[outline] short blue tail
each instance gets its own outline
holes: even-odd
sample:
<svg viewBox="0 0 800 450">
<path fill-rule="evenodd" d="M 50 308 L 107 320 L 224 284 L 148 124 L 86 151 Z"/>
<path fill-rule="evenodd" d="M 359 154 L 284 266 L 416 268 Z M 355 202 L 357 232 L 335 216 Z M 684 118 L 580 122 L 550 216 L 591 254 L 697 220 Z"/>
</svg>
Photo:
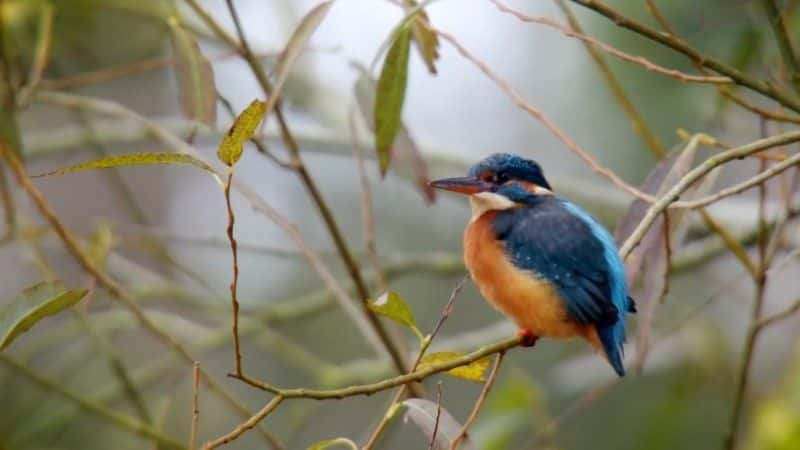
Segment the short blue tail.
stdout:
<svg viewBox="0 0 800 450">
<path fill-rule="evenodd" d="M 623 345 L 625 338 L 625 327 L 624 320 L 617 320 L 614 324 L 597 328 L 598 334 L 604 350 L 611 365 L 617 374 L 622 378 L 625 374 L 625 370 L 623 362 L 624 353 L 623 350 Z"/>
</svg>

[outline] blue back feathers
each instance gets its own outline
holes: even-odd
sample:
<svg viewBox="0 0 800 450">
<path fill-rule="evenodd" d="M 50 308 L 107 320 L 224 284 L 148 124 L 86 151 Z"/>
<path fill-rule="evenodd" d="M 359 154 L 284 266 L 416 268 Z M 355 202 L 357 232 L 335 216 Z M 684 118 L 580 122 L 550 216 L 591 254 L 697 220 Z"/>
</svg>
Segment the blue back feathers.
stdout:
<svg viewBox="0 0 800 450">
<path fill-rule="evenodd" d="M 497 193 L 526 206 L 498 212 L 492 224 L 497 239 L 504 241 L 507 254 L 516 266 L 530 271 L 552 283 L 564 301 L 569 317 L 579 323 L 595 326 L 605 352 L 613 368 L 620 376 L 624 375 L 622 346 L 625 339 L 625 316 L 633 307 L 629 300 L 624 268 L 613 239 L 606 229 L 587 213 L 574 204 L 551 195 L 534 195 L 515 183 L 509 183 L 498 188 Z"/>
</svg>

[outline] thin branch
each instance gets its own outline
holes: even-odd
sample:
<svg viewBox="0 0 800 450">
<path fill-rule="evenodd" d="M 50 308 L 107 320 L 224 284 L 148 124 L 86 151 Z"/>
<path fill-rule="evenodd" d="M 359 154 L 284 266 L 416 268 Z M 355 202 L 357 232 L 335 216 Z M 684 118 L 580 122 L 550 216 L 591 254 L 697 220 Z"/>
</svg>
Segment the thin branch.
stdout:
<svg viewBox="0 0 800 450">
<path fill-rule="evenodd" d="M 652 196 L 641 191 L 623 180 L 611 170 L 600 165 L 594 157 L 580 146 L 539 109 L 526 102 L 524 98 L 503 79 L 496 75 L 487 64 L 458 42 L 452 34 L 430 27 L 433 31 L 456 48 L 462 56 L 472 62 L 475 66 L 495 83 L 501 91 L 507 95 L 515 105 L 543 124 L 549 131 L 582 160 L 595 172 L 606 178 L 614 185 L 637 198 L 650 202 L 655 201 Z"/>
<path fill-rule="evenodd" d="M 437 384 L 437 397 L 436 402 L 437 408 L 435 417 L 434 421 L 434 425 L 429 444 L 428 450 L 434 450 L 435 445 L 438 432 L 442 408 L 442 393 L 441 386 L 442 384 L 440 380 Z"/>
<path fill-rule="evenodd" d="M 469 416 L 456 436 L 451 442 L 449 446 L 449 450 L 457 450 L 459 445 L 464 438 L 466 438 L 468 429 L 477 418 L 478 415 L 498 374 L 505 352 L 501 350 L 495 358 L 492 370 L 486 381 L 480 394 Z"/>
<path fill-rule="evenodd" d="M 713 155 L 691 170 L 682 178 L 656 202 L 651 205 L 644 217 L 621 247 L 620 253 L 625 259 L 639 243 L 660 213 L 678 199 L 680 195 L 693 185 L 697 181 L 717 167 L 729 161 L 774 147 L 794 142 L 800 141 L 800 131 L 794 131 L 781 134 L 768 138 L 758 140 L 742 146 Z"/>
<path fill-rule="evenodd" d="M 751 260 L 742 244 L 725 226 L 721 224 L 705 210 L 701 208 L 700 214 L 708 228 L 713 232 L 719 236 L 730 251 L 739 261 L 742 265 L 752 277 L 757 276 L 757 268 L 755 263 Z"/>
<path fill-rule="evenodd" d="M 233 441 L 247 431 L 254 427 L 263 419 L 273 412 L 284 399 L 282 396 L 276 396 L 259 411 L 249 419 L 238 426 L 231 432 L 212 441 L 207 442 L 202 446 L 203 450 L 210 450 Z"/>
<path fill-rule="evenodd" d="M 779 89 L 772 83 L 754 78 L 735 68 L 717 59 L 702 53 L 678 37 L 660 32 L 623 14 L 602 2 L 595 0 L 570 0 L 576 3 L 590 9 L 609 19 L 618 26 L 624 28 L 683 54 L 693 61 L 730 78 L 737 84 L 741 85 L 772 99 L 796 112 L 800 112 L 800 100 Z"/>
<path fill-rule="evenodd" d="M 800 93 L 800 67 L 790 38 L 787 30 L 787 26 L 784 18 L 780 11 L 778 6 L 774 0 L 762 0 L 762 5 L 766 11 L 767 17 L 784 61 L 789 70 L 789 78 L 796 92 Z"/>
<path fill-rule="evenodd" d="M 234 175 L 233 167 L 231 166 L 228 170 L 227 180 L 224 189 L 224 193 L 228 218 L 228 223 L 226 231 L 230 246 L 232 256 L 233 274 L 232 280 L 230 286 L 232 313 L 232 331 L 234 347 L 234 373 L 238 376 L 243 376 L 241 359 L 242 360 L 239 335 L 239 304 L 237 296 L 239 275 L 238 252 L 237 242 L 234 233 L 235 219 L 235 215 L 232 207 L 230 193 Z"/>
<path fill-rule="evenodd" d="M 578 39 L 589 45 L 600 49 L 618 58 L 641 66 L 647 70 L 676 79 L 683 82 L 689 82 L 715 84 L 729 84 L 734 82 L 731 78 L 723 76 L 713 76 L 691 75 L 676 70 L 665 68 L 656 64 L 641 56 L 633 56 L 618 49 L 597 39 L 579 32 L 571 30 L 556 22 L 546 17 L 538 17 L 527 15 L 504 5 L 497 0 L 489 0 L 494 4 L 502 11 L 513 15 L 523 22 L 536 23 L 550 27 L 560 31 L 567 36 Z"/>
<path fill-rule="evenodd" d="M 192 412 L 192 418 L 188 450 L 194 450 L 196 446 L 196 440 L 198 431 L 200 410 L 199 407 L 199 384 L 200 378 L 199 369 L 200 367 L 198 362 L 195 362 L 193 368 L 193 381 L 192 385 L 193 389 L 192 403 L 193 407 Z"/>
<path fill-rule="evenodd" d="M 796 299 L 794 303 L 784 310 L 767 317 L 761 320 L 757 325 L 758 329 L 762 329 L 770 326 L 777 322 L 781 321 L 790 317 L 799 311 L 800 311 L 800 299 Z"/>
<path fill-rule="evenodd" d="M 631 121 L 632 128 L 636 133 L 640 135 L 655 156 L 661 158 L 666 154 L 666 150 L 661 142 L 654 133 L 631 101 L 621 83 L 614 74 L 606 60 L 604 55 L 593 45 L 584 41 L 585 47 L 598 67 L 606 82 L 611 92 Z M 581 34 L 585 34 L 580 23 L 567 2 L 567 0 L 554 0 L 566 17 L 570 28 L 575 32 Z"/>
</svg>

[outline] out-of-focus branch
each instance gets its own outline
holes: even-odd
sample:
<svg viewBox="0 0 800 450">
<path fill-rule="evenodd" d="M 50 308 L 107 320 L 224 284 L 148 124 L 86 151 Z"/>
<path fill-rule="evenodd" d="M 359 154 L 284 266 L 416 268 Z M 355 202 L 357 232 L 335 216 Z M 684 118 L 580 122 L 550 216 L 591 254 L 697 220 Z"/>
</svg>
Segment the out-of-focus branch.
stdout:
<svg viewBox="0 0 800 450">
<path fill-rule="evenodd" d="M 607 18 L 615 24 L 685 55 L 690 59 L 706 67 L 730 78 L 737 84 L 741 85 L 772 99 L 796 112 L 800 112 L 800 100 L 781 90 L 770 82 L 756 79 L 717 59 L 702 53 L 678 37 L 663 33 L 625 15 L 604 3 L 597 0 L 570 0 L 580 5 L 590 9 Z"/>
<path fill-rule="evenodd" d="M 631 63 L 639 65 L 647 70 L 676 79 L 683 82 L 689 82 L 715 84 L 728 84 L 734 82 L 729 77 L 715 76 L 689 75 L 677 70 L 665 68 L 654 63 L 641 56 L 634 56 L 624 52 L 610 45 L 575 30 L 571 30 L 548 18 L 544 17 L 536 17 L 524 14 L 508 7 L 496 0 L 490 0 L 502 11 L 513 15 L 524 22 L 541 24 L 560 31 L 567 36 L 575 38 L 582 41 L 589 46 L 598 48 L 618 58 Z"/>
<path fill-rule="evenodd" d="M 196 440 L 198 431 L 200 410 L 199 405 L 199 363 L 195 362 L 193 367 L 192 388 L 192 417 L 188 450 L 194 450 L 196 445 Z"/>
<path fill-rule="evenodd" d="M 789 74 L 789 78 L 796 92 L 800 93 L 800 67 L 790 38 L 786 26 L 785 20 L 775 0 L 762 0 L 761 3 L 766 11 L 767 17 L 784 61 L 788 69 Z"/>
<path fill-rule="evenodd" d="M 66 389 L 61 385 L 41 375 L 30 368 L 25 364 L 18 362 L 6 353 L 0 352 L 0 361 L 44 389 L 56 393 L 79 406 L 83 410 L 90 412 L 110 422 L 123 429 L 142 436 L 169 448 L 178 449 L 185 449 L 183 444 L 161 433 L 153 427 L 128 416 L 107 408 L 98 403 L 94 402 Z"/>
<path fill-rule="evenodd" d="M 599 49 L 590 43 L 584 41 L 584 45 L 603 76 L 612 94 L 617 100 L 623 110 L 630 118 L 633 130 L 640 135 L 655 156 L 661 158 L 667 153 L 663 145 L 659 140 L 631 101 L 622 85 L 611 69 L 604 56 Z M 565 15 L 570 27 L 574 32 L 585 35 L 579 21 L 571 9 L 566 0 L 554 0 Z"/>
</svg>

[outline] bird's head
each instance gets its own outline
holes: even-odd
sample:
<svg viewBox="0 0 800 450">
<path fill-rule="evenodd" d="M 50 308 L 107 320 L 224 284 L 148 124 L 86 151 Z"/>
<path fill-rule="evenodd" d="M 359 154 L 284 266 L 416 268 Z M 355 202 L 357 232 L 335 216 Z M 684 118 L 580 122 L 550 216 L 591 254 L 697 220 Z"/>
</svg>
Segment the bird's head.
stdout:
<svg viewBox="0 0 800 450">
<path fill-rule="evenodd" d="M 509 209 L 538 196 L 552 194 L 550 185 L 545 178 L 539 165 L 534 161 L 509 153 L 496 153 L 479 162 L 470 168 L 468 176 L 435 180 L 430 183 L 431 187 L 469 195 L 473 205 L 473 213 L 491 210 Z"/>
</svg>

